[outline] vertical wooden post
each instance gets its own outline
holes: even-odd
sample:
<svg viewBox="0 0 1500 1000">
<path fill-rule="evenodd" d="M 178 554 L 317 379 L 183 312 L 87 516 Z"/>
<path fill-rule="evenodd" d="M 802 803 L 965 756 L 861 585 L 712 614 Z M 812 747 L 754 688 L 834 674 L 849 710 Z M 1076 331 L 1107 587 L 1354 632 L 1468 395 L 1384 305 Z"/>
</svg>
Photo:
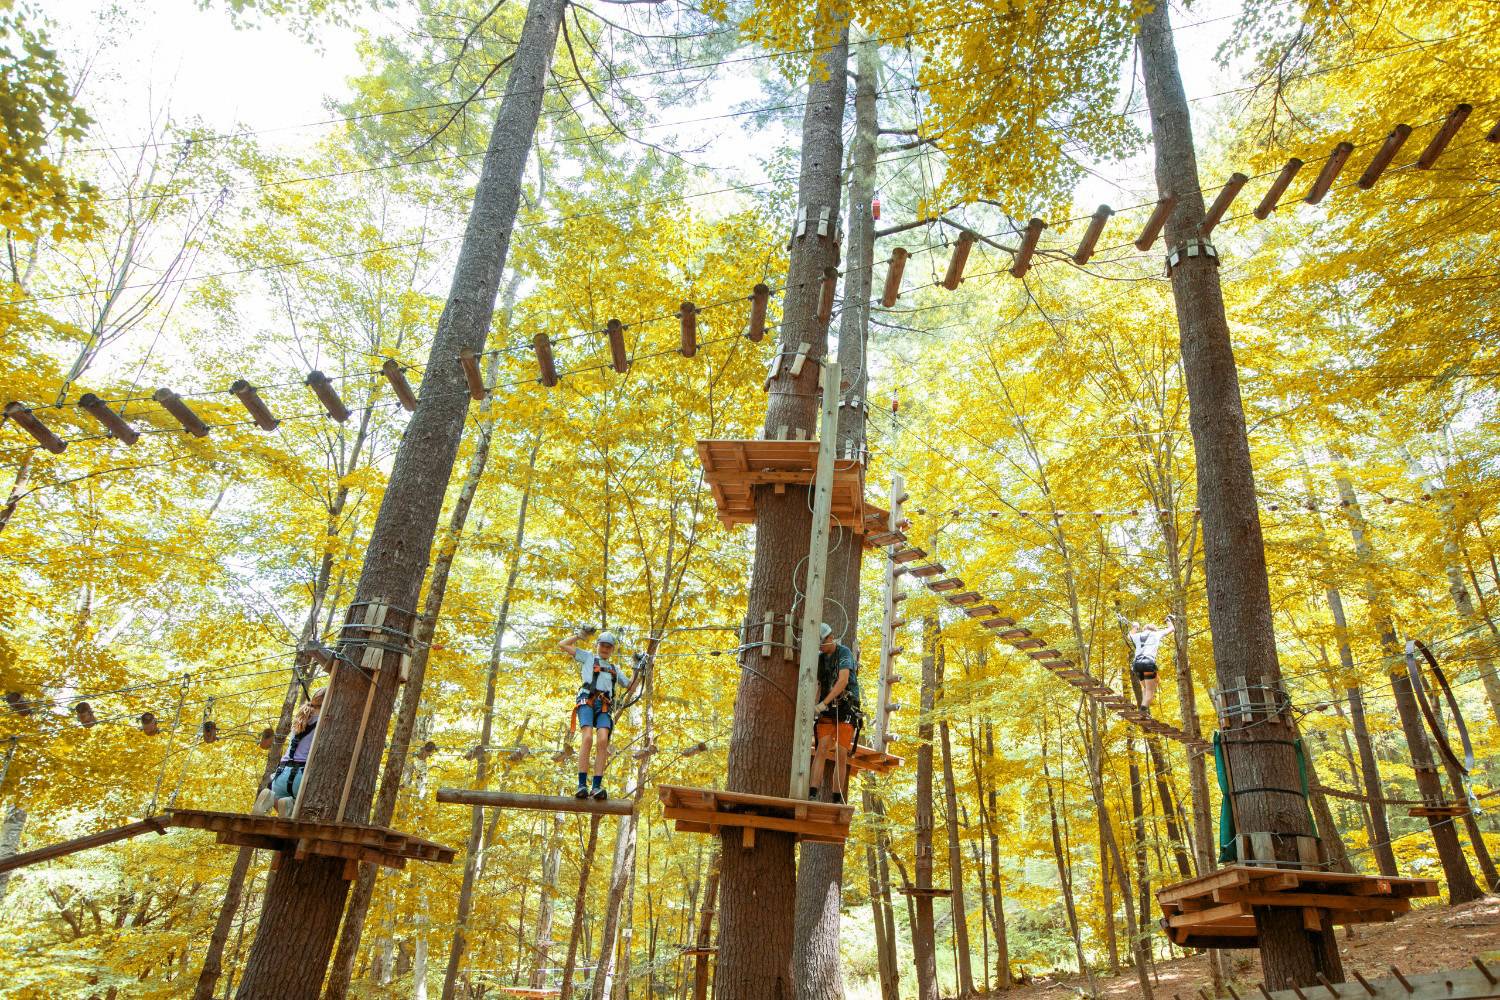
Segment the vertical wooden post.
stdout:
<svg viewBox="0 0 1500 1000">
<path fill-rule="evenodd" d="M 893 651 L 895 646 L 894 625 L 899 609 L 897 590 L 899 586 L 895 563 L 888 551 L 884 568 L 882 634 L 879 658 L 879 671 L 873 741 L 873 748 L 884 754 L 888 745 L 890 686 L 895 667 Z M 901 520 L 901 508 L 904 490 L 904 481 L 900 475 L 894 475 L 891 483 L 887 529 L 892 532 L 897 531 Z"/>
<path fill-rule="evenodd" d="M 837 426 L 841 371 L 838 361 L 825 362 L 819 444 L 813 495 L 813 515 L 807 575 L 801 618 L 800 655 L 789 798 L 804 799 L 808 797 L 817 681 L 816 675 L 827 573 L 827 552 L 829 543 L 834 460 L 837 443 Z"/>
</svg>

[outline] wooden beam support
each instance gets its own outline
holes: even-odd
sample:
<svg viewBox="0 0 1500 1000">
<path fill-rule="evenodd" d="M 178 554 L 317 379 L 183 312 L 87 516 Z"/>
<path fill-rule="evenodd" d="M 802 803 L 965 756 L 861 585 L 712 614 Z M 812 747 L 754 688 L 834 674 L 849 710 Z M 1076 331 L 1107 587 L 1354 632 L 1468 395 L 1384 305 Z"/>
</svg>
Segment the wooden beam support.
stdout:
<svg viewBox="0 0 1500 1000">
<path fill-rule="evenodd" d="M 822 277 L 817 315 L 817 322 L 821 325 L 825 325 L 830 322 L 836 295 L 838 272 L 837 268 L 830 266 L 824 268 Z"/>
<path fill-rule="evenodd" d="M 685 358 L 693 358 L 697 352 L 697 337 L 696 318 L 698 311 L 696 306 L 690 301 L 683 301 L 678 312 L 681 327 L 680 352 Z"/>
<path fill-rule="evenodd" d="M 6 404 L 4 411 L 5 417 L 19 425 L 45 449 L 54 454 L 62 454 L 68 445 L 54 433 L 28 408 L 18 402 L 13 401 Z"/>
</svg>

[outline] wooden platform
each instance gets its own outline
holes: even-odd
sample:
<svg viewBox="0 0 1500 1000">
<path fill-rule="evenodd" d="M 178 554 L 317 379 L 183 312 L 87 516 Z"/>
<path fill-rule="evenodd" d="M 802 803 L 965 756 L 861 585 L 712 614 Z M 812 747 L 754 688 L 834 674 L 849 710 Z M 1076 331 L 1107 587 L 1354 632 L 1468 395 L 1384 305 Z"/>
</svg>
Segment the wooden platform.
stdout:
<svg viewBox="0 0 1500 1000">
<path fill-rule="evenodd" d="M 289 855 L 299 860 L 311 855 L 341 858 L 346 861 L 346 877 L 350 877 L 358 862 L 367 862 L 393 868 L 404 868 L 408 859 L 450 864 L 456 855 L 455 849 L 418 837 L 379 826 L 284 819 L 279 817 L 195 810 L 171 810 L 168 825 L 207 830 L 216 833 L 219 843 L 270 850 Z"/>
<path fill-rule="evenodd" d="M 861 745 L 855 748 L 848 761 L 848 766 L 851 771 L 866 771 L 882 775 L 890 773 L 900 767 L 904 762 L 902 758 L 880 752 L 868 747 Z"/>
<path fill-rule="evenodd" d="M 908 886 L 898 889 L 899 894 L 915 897 L 946 898 L 952 896 L 952 889 L 943 887 L 925 887 Z"/>
<path fill-rule="evenodd" d="M 819 443 L 814 440 L 699 440 L 697 449 L 707 482 L 711 488 L 721 522 L 729 526 L 754 522 L 756 487 L 769 485 L 779 494 L 789 486 L 810 486 L 814 478 Z M 834 522 L 845 527 L 863 529 L 867 506 L 863 500 L 864 465 L 844 459 L 835 462 L 831 515 Z"/>
<path fill-rule="evenodd" d="M 827 843 L 841 843 L 847 839 L 853 810 L 852 806 L 720 790 L 668 785 L 660 785 L 657 789 L 664 808 L 664 818 L 675 821 L 677 831 L 716 834 L 725 828 L 741 828 L 745 846 L 753 847 L 757 829 L 795 834 L 798 840 Z"/>
<path fill-rule="evenodd" d="M 1470 815 L 1470 809 L 1468 805 L 1459 803 L 1450 803 L 1447 804 L 1426 805 L 1411 807 L 1407 814 L 1412 817 L 1439 818 L 1461 818 Z"/>
<path fill-rule="evenodd" d="M 150 832 L 164 835 L 167 831 L 168 816 L 152 816 L 136 822 L 82 837 L 15 854 L 0 861 L 0 874 L 86 850 L 114 843 Z"/>
<path fill-rule="evenodd" d="M 1438 884 L 1432 879 L 1366 876 L 1317 871 L 1303 871 L 1235 865 L 1158 890 L 1157 899 L 1163 914 L 1161 925 L 1175 944 L 1184 947 L 1219 948 L 1256 948 L 1258 939 L 1252 908 L 1260 906 L 1301 909 L 1306 928 L 1319 929 L 1326 912 L 1334 925 L 1389 921 L 1409 910 L 1412 898 L 1438 895 Z"/>
</svg>

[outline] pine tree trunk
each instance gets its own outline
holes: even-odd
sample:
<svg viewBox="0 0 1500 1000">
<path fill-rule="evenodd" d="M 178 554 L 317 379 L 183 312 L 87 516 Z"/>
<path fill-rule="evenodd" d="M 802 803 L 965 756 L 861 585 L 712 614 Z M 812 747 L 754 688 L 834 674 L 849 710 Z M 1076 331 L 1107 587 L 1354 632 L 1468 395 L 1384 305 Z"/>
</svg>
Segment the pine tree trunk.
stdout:
<svg viewBox="0 0 1500 1000">
<path fill-rule="evenodd" d="M 454 361 L 461 348 L 484 349 L 519 202 L 523 174 L 533 140 L 563 9 L 563 0 L 532 0 L 490 141 L 449 296 L 433 342 L 418 402 L 398 451 L 367 550 L 355 601 L 389 605 L 386 626 L 411 630 L 444 497 L 464 425 L 468 399 L 460 367 Z M 315 857 L 283 864 L 268 886 L 266 902 L 238 995 L 243 1000 L 314 1000 L 328 966 L 348 890 L 342 859 Z M 367 702 L 367 684 L 345 672 L 351 683 L 331 683 L 319 732 L 317 755 L 306 770 L 299 809 L 303 820 L 337 821 L 346 774 L 354 775 L 344 818 L 358 822 L 368 818 L 400 675 L 401 653 L 385 652 Z M 365 649 L 357 640 L 340 643 L 343 654 L 358 662 Z M 365 735 L 358 760 L 353 751 L 362 731 Z"/>
<path fill-rule="evenodd" d="M 882 801 L 868 784 L 863 792 L 863 809 L 877 827 L 876 839 L 867 847 L 872 915 L 876 934 L 881 1000 L 899 1000 L 899 963 L 891 892 L 889 868 L 886 859 L 888 835 L 884 828 L 884 811 Z"/>
<path fill-rule="evenodd" d="M 413 631 L 419 648 L 411 658 L 372 812 L 373 824 L 387 826 L 392 822 L 400 792 L 405 782 L 411 738 L 420 704 L 432 644 L 458 546 L 479 485 L 487 467 L 498 415 L 498 405 L 493 395 L 485 401 L 483 415 L 467 473 L 450 512 L 446 533 L 433 563 L 422 613 Z M 347 906 L 323 1000 L 342 1000 L 346 998 L 379 870 L 378 865 L 362 864 Z M 500 310 L 502 330 L 507 330 L 520 281 L 514 274 L 506 287 Z M 490 355 L 487 365 L 488 382 L 493 385 L 497 381 L 500 352 Z M 527 476 L 534 467 L 538 445 L 533 445 Z M 524 524 L 525 495 L 519 520 Z"/>
<path fill-rule="evenodd" d="M 1322 783 L 1318 773 L 1314 754 L 1310 746 L 1305 749 L 1305 755 L 1310 793 L 1309 798 L 1320 839 L 1320 854 L 1329 870 L 1353 874 L 1354 868 L 1328 803 L 1326 795 L 1321 791 Z"/>
<path fill-rule="evenodd" d="M 865 443 L 866 346 L 874 245 L 871 205 L 876 169 L 876 95 L 879 70 L 878 43 L 856 43 L 855 130 L 850 150 L 850 179 L 848 187 L 848 236 L 838 353 L 839 369 L 851 379 L 851 387 L 842 394 L 838 423 L 838 457 L 861 453 Z M 844 994 L 839 938 L 845 848 L 843 844 L 803 843 L 799 849 L 793 976 L 799 1000 L 841 1000 Z M 862 534 L 838 524 L 831 530 L 824 618 L 858 655 L 856 627 L 859 613 Z"/>
<path fill-rule="evenodd" d="M 848 44 L 843 40 L 816 54 L 803 124 L 798 212 L 807 225 L 794 227 L 781 334 L 776 349 L 787 359 L 773 379 L 767 405 L 765 436 L 774 437 L 781 426 L 816 435 L 818 374 L 827 348 L 827 329 L 816 321 L 817 299 L 824 269 L 836 265 L 842 158 L 842 133 L 847 81 Z M 744 846 L 738 830 L 723 833 L 721 889 L 722 904 L 717 992 L 719 1000 L 791 1000 L 797 993 L 791 978 L 795 934 L 796 880 L 793 836 L 761 831 L 752 849 Z M 793 746 L 797 658 L 761 657 L 759 647 L 743 651 L 730 741 L 727 788 L 736 791 L 786 797 L 793 752 L 808 753 L 810 748 Z M 770 486 L 757 486 L 755 546 L 746 618 L 747 627 L 758 628 L 765 614 L 791 615 L 796 604 L 801 565 L 809 549 L 811 528 L 810 489 L 791 485 L 779 494 Z M 806 345 L 808 363 L 793 377 L 789 361 L 802 345 Z"/>
<path fill-rule="evenodd" d="M 911 932 L 917 985 L 917 1000 L 938 1000 L 934 911 L 933 896 L 921 891 L 932 888 L 933 858 L 933 716 L 936 681 L 935 670 L 935 622 L 930 618 L 924 626 L 926 642 L 923 656 L 916 774 L 914 871 L 916 892 L 912 894 L 915 916 Z"/>
<path fill-rule="evenodd" d="M 1359 500 L 1349 479 L 1340 473 L 1335 479 L 1341 498 L 1341 506 L 1348 521 L 1358 563 L 1363 572 L 1366 597 L 1371 609 L 1372 623 L 1378 633 L 1395 703 L 1408 746 L 1417 786 L 1423 801 L 1443 801 L 1441 785 L 1400 647 L 1389 601 L 1376 582 L 1374 552 L 1369 540 Z M 1428 823 L 1448 885 L 1450 905 L 1479 899 L 1482 893 L 1472 874 L 1451 819 L 1428 816 Z"/>
<path fill-rule="evenodd" d="M 569 944 L 562 971 L 562 980 L 559 1000 L 570 1000 L 573 994 L 573 980 L 584 922 L 587 899 L 587 887 L 597 845 L 599 823 L 601 818 L 599 814 L 591 814 L 590 818 L 588 839 L 580 863 L 578 887 L 576 892 L 573 919 L 570 926 Z"/>
<path fill-rule="evenodd" d="M 1201 504 L 1209 617 L 1220 690 L 1244 684 L 1277 698 L 1283 693 L 1276 652 L 1264 548 L 1241 399 L 1216 260 L 1203 255 L 1183 258 L 1171 272 L 1189 400 Z M 1167 5 L 1161 4 L 1141 16 L 1140 49 L 1154 142 L 1159 193 L 1179 198 L 1165 231 L 1167 249 L 1184 247 L 1198 232 L 1204 213 L 1189 109 L 1178 68 Z M 1237 811 L 1245 832 L 1268 831 L 1294 835 L 1311 835 L 1304 799 L 1300 798 L 1292 719 L 1286 714 L 1261 722 L 1253 736 L 1261 740 L 1285 739 L 1287 743 L 1241 743 L 1232 729 L 1226 729 L 1226 752 L 1239 787 L 1293 790 L 1286 792 L 1244 794 L 1237 797 Z M 1269 989 L 1314 985 L 1320 973 L 1341 982 L 1343 974 L 1331 932 L 1305 932 L 1300 909 L 1256 907 L 1255 916 L 1264 975 Z M 1285 860 L 1295 860 L 1295 840 L 1277 837 L 1278 849 Z"/>
<path fill-rule="evenodd" d="M 989 840 L 991 876 L 993 880 L 993 924 L 997 949 L 996 967 L 999 990 L 1009 990 L 1013 983 L 1009 965 L 1008 940 L 1004 907 L 1003 884 L 1001 871 L 996 813 L 998 804 L 998 791 L 992 787 L 988 792 L 988 806 L 986 823 Z M 993 725 L 986 721 L 985 728 L 986 756 L 994 759 Z"/>
</svg>

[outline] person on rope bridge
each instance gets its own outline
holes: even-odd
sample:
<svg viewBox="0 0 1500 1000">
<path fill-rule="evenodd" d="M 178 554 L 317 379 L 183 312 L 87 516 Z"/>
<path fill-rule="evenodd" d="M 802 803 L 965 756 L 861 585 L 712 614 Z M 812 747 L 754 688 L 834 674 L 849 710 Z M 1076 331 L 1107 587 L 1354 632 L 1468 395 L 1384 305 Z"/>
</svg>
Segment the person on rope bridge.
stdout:
<svg viewBox="0 0 1500 1000">
<path fill-rule="evenodd" d="M 303 778 L 303 774 L 314 740 L 315 731 L 319 720 L 327 688 L 315 690 L 298 709 L 293 719 L 289 744 L 279 764 L 265 787 L 260 790 L 252 810 L 254 815 L 268 815 L 273 807 L 281 818 L 290 818 Z"/>
<path fill-rule="evenodd" d="M 862 720 L 859 692 L 857 660 L 852 650 L 835 638 L 832 626 L 825 622 L 820 625 L 820 640 L 817 674 L 820 699 L 815 708 L 815 755 L 810 784 L 815 799 L 821 798 L 820 789 L 826 764 L 831 759 L 834 764 L 836 785 L 832 797 L 835 802 L 843 802 L 848 759 L 856 747 Z"/>
<path fill-rule="evenodd" d="M 1132 672 L 1140 684 L 1142 695 L 1139 707 L 1148 711 L 1155 698 L 1159 682 L 1157 658 L 1163 638 L 1174 633 L 1175 626 L 1173 616 L 1169 614 L 1165 625 L 1160 627 L 1143 625 L 1139 622 L 1131 622 L 1128 637 L 1132 650 Z"/>
<path fill-rule="evenodd" d="M 577 663 L 580 673 L 581 687 L 575 699 L 570 730 L 576 727 L 582 731 L 575 798 L 604 800 L 607 796 L 603 783 L 613 722 L 611 710 L 616 700 L 616 692 L 624 678 L 622 672 L 610 659 L 618 645 L 615 635 L 607 631 L 598 633 L 594 651 L 579 648 L 578 644 L 596 633 L 592 626 L 561 642 L 559 648 Z M 638 669 L 642 659 L 639 653 L 634 661 L 636 667 L 620 699 L 629 699 L 643 675 Z M 589 766 L 591 755 L 594 763 L 591 787 L 589 783 Z"/>
</svg>

